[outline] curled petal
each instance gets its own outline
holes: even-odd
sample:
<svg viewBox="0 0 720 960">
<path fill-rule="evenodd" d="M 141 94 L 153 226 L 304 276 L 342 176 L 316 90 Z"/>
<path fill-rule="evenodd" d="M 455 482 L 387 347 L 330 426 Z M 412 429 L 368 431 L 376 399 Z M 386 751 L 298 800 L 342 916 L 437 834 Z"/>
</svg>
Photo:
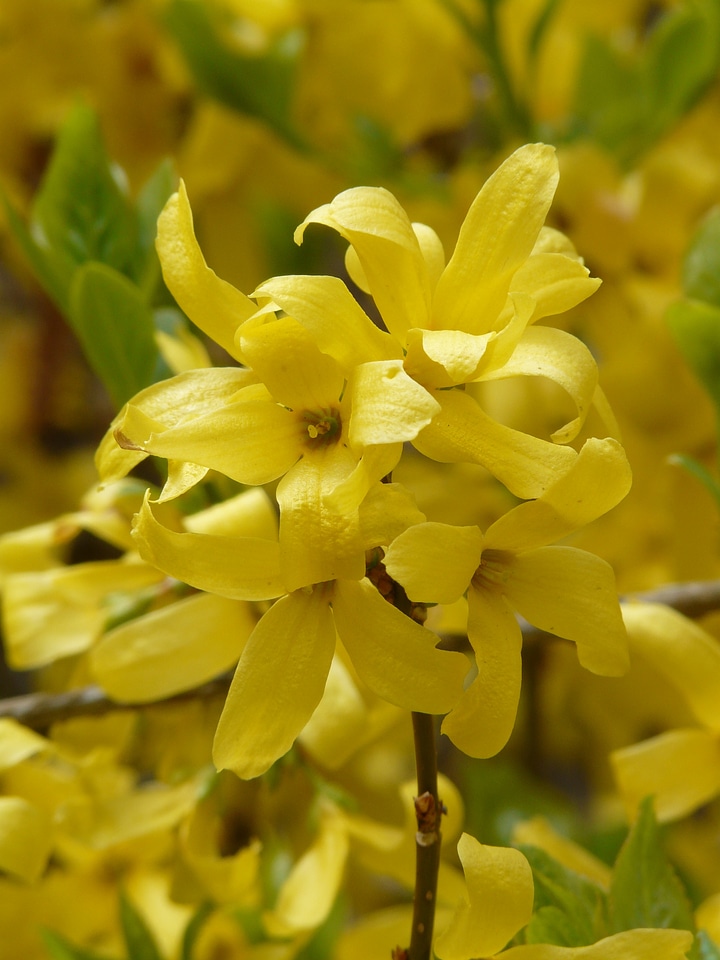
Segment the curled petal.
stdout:
<svg viewBox="0 0 720 960">
<path fill-rule="evenodd" d="M 548 944 L 534 944 L 514 947 L 502 953 L 503 960 L 686 960 L 686 954 L 693 942 L 693 934 L 686 930 L 664 929 L 652 929 L 648 928 L 625 931 L 603 939 L 589 946 L 575 947 L 565 947 Z"/>
<path fill-rule="evenodd" d="M 531 868 L 523 854 L 512 848 L 495 847 L 482 844 L 465 832 L 457 844 L 467 886 L 466 895 L 458 905 L 451 921 L 437 936 L 434 948 L 440 960 L 467 960 L 471 957 L 490 957 L 498 953 L 517 932 L 531 920 L 534 892 Z"/>
<path fill-rule="evenodd" d="M 653 795 L 657 817 L 661 821 L 673 820 L 687 815 L 720 793 L 720 745 L 716 736 L 708 731 L 699 729 L 682 729 L 667 732 L 651 739 L 613 752 L 611 760 L 620 790 L 631 809 L 635 810 L 644 797 Z"/>
<path fill-rule="evenodd" d="M 202 590 L 232 599 L 257 600 L 274 598 L 285 592 L 280 579 L 280 549 L 277 542 L 268 540 L 172 531 L 157 520 L 147 496 L 135 520 L 133 534 L 141 556 L 156 567 L 178 580 Z"/>
<path fill-rule="evenodd" d="M 575 642 L 580 663 L 588 670 L 604 676 L 619 676 L 627 671 L 629 664 L 627 637 L 620 611 L 612 568 L 602 559 L 585 551 L 570 547 L 552 546 L 539 548 L 507 559 L 508 575 L 504 590 L 509 601 L 524 618 L 540 629 Z"/>
<path fill-rule="evenodd" d="M 513 276 L 532 252 L 553 198 L 558 178 L 557 162 L 553 148 L 542 144 L 530 144 L 517 149 L 487 181 L 473 203 L 462 226 L 454 253 L 437 285 L 433 301 L 433 326 L 437 329 L 452 329 L 479 334 L 495 329 L 496 321 L 505 304 Z M 424 326 L 416 322 L 411 326 Z"/>
<path fill-rule="evenodd" d="M 234 287 L 218 277 L 207 265 L 195 237 L 192 214 L 185 186 L 181 180 L 178 192 L 171 196 L 159 217 L 156 246 L 166 284 L 181 308 L 194 324 L 235 358 L 239 359 L 234 343 L 235 330 L 256 311 L 255 304 Z"/>
<path fill-rule="evenodd" d="M 430 284 L 426 265 L 418 240 L 407 215 L 394 196 L 384 188 L 356 187 L 339 194 L 332 202 L 314 210 L 296 230 L 296 242 L 300 242 L 308 223 L 322 223 L 334 229 L 354 247 L 367 285 L 390 333 L 403 343 L 408 328 L 429 326 Z"/>
<path fill-rule="evenodd" d="M 521 684 L 521 657 L 522 635 L 514 615 L 500 595 L 491 591 L 471 588 L 468 593 L 468 637 L 473 647 L 477 664 L 477 675 L 448 716 L 443 721 L 442 730 L 460 750 L 472 757 L 486 758 L 496 755 L 506 744 L 512 732 L 518 707 Z"/>
<path fill-rule="evenodd" d="M 334 358 L 348 375 L 357 364 L 374 360 L 394 359 L 402 357 L 401 345 L 386 332 L 380 330 L 365 313 L 342 281 L 332 276 L 290 276 L 270 279 L 257 288 L 254 295 L 270 297 L 275 304 L 309 330 L 321 350 Z"/>
<path fill-rule="evenodd" d="M 437 391 L 435 395 L 443 409 L 414 441 L 415 447 L 426 456 L 441 462 L 468 462 L 483 465 L 514 494 L 523 499 L 539 497 L 569 468 L 577 455 L 574 450 L 542 440 L 500 424 L 490 418 L 470 396 L 458 390 Z"/>
<path fill-rule="evenodd" d="M 385 553 L 384 563 L 391 576 L 401 583 L 411 600 L 426 603 L 453 603 L 465 592 L 480 562 L 483 546 L 483 535 L 476 526 L 458 527 L 436 522 L 427 522 L 412 526 L 394 540 Z"/>
<path fill-rule="evenodd" d="M 366 363 L 356 367 L 351 380 L 352 412 L 349 433 L 350 445 L 358 449 L 370 445 L 389 444 L 413 440 L 440 410 L 440 406 L 431 393 L 407 375 L 400 360 L 388 360 Z"/>
<path fill-rule="evenodd" d="M 531 327 L 524 331 L 507 363 L 480 375 L 482 380 L 506 379 L 517 376 L 539 376 L 552 380 L 566 391 L 576 406 L 577 417 L 551 435 L 554 442 L 567 442 L 573 439 L 582 427 L 592 404 L 598 377 L 597 365 L 589 350 L 581 341 L 564 331 L 546 327 Z"/>
<path fill-rule="evenodd" d="M 453 330 L 427 330 L 413 329 L 408 332 L 408 346 L 405 366 L 411 376 L 428 387 L 442 388 L 472 381 L 478 373 L 490 339 L 495 335 L 491 333 L 475 335 Z"/>
<path fill-rule="evenodd" d="M 624 498 L 631 486 L 631 472 L 623 447 L 615 440 L 590 438 L 583 446 L 569 470 L 538 499 L 521 504 L 504 514 L 488 528 L 485 537 L 485 548 L 511 551 L 531 549 L 553 543 L 606 513 Z"/>
<path fill-rule="evenodd" d="M 632 653 L 638 652 L 667 678 L 682 694 L 699 721 L 716 733 L 720 733 L 720 649 L 715 639 L 695 623 L 675 610 L 661 604 L 625 603 L 622 610 Z"/>
<path fill-rule="evenodd" d="M 512 279 L 511 292 L 522 292 L 531 295 L 536 302 L 536 307 L 532 317 L 532 323 L 544 317 L 565 312 L 580 303 L 595 292 L 601 284 L 600 279 L 589 277 L 589 270 L 576 258 L 553 252 L 543 252 L 532 255 L 518 270 Z"/>
<path fill-rule="evenodd" d="M 336 584 L 333 606 L 337 631 L 361 679 L 381 697 L 405 709 L 434 714 L 446 713 L 460 696 L 468 662 L 462 654 L 436 649 L 438 637 L 403 614 L 384 599 L 372 584 L 366 581 L 341 581 Z"/>
<path fill-rule="evenodd" d="M 260 775 L 289 750 L 321 699 L 335 646 L 335 630 L 325 588 L 298 591 L 278 600 L 263 617 L 251 635 L 242 653 L 216 732 L 213 749 L 213 759 L 219 769 L 231 769 L 242 779 L 251 779 Z"/>
<path fill-rule="evenodd" d="M 398 442 L 366 447 L 352 472 L 326 495 L 325 503 L 328 509 L 337 514 L 352 515 L 364 502 L 369 490 L 379 481 L 390 474 L 397 465 L 402 455 L 402 443 Z M 374 546 L 388 541 L 380 539 L 369 545 Z"/>
</svg>

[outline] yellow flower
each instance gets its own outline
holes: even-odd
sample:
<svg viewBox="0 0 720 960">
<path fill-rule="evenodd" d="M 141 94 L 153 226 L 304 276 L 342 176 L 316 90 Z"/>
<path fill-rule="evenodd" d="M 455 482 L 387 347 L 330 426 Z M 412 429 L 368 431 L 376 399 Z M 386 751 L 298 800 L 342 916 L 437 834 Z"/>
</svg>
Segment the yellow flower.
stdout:
<svg viewBox="0 0 720 960">
<path fill-rule="evenodd" d="M 166 528 L 156 518 L 148 497 L 136 519 L 135 534 L 141 556 L 170 575 L 203 590 L 233 599 L 278 599 L 262 617 L 245 644 L 216 733 L 213 758 L 219 768 L 229 768 L 245 779 L 260 775 L 290 748 L 322 698 L 336 644 L 336 631 L 360 678 L 379 696 L 403 708 L 429 713 L 445 713 L 459 697 L 467 665 L 463 655 L 436 649 L 437 636 L 397 610 L 365 578 L 365 550 L 378 544 L 378 525 L 371 511 L 360 539 L 361 570 L 286 590 L 281 577 L 279 548 L 275 541 L 176 531 Z M 387 497 L 400 508 L 396 525 L 405 526 L 402 506 L 390 484 L 378 484 L 381 502 Z M 414 523 L 417 516 L 404 507 Z"/>
<path fill-rule="evenodd" d="M 699 626 L 671 608 L 656 604 L 624 604 L 623 609 L 632 655 L 646 659 L 678 689 L 699 722 L 700 726 L 671 730 L 645 741 L 613 752 L 611 759 L 618 785 L 632 812 L 644 797 L 653 795 L 658 821 L 672 820 L 686 815 L 720 794 L 720 652 L 716 641 Z"/>
<path fill-rule="evenodd" d="M 468 590 L 468 636 L 476 655 L 478 675 L 443 724 L 442 730 L 464 751 L 474 757 L 491 757 L 504 746 L 512 730 L 520 692 L 521 672 L 521 632 L 513 610 L 541 629 L 576 642 L 581 665 L 598 674 L 619 675 L 628 667 L 626 640 L 611 567 L 600 558 L 569 546 L 548 546 L 607 511 L 626 495 L 630 482 L 629 466 L 620 445 L 615 440 L 588 440 L 571 469 L 540 499 L 521 504 L 494 522 L 484 535 L 476 526 L 457 527 L 436 523 L 414 525 L 397 537 L 386 552 L 385 563 L 390 574 L 403 585 L 412 601 L 452 603 Z"/>
<path fill-rule="evenodd" d="M 440 240 L 430 227 L 412 223 L 394 196 L 382 188 L 360 187 L 348 190 L 310 214 L 295 233 L 299 241 L 309 223 L 329 225 L 351 243 L 346 264 L 355 283 L 372 295 L 388 333 L 379 332 L 341 281 L 333 277 L 278 277 L 261 284 L 252 296 L 266 300 L 266 309 L 279 308 L 309 329 L 322 351 L 343 363 L 402 357 L 405 371 L 432 394 L 442 409 L 412 442 L 425 454 L 440 461 L 463 461 L 483 464 L 520 498 L 536 497 L 574 461 L 574 451 L 561 445 L 575 438 L 596 395 L 597 367 L 585 345 L 558 329 L 527 327 L 538 319 L 564 311 L 589 296 L 598 287 L 563 235 L 542 226 L 557 183 L 557 163 L 552 148 L 535 143 L 518 149 L 485 184 L 467 214 L 454 253 L 447 265 Z M 480 380 L 532 375 L 554 379 L 571 395 L 578 416 L 553 434 L 553 444 L 494 422 L 467 394 L 446 388 Z"/>
</svg>

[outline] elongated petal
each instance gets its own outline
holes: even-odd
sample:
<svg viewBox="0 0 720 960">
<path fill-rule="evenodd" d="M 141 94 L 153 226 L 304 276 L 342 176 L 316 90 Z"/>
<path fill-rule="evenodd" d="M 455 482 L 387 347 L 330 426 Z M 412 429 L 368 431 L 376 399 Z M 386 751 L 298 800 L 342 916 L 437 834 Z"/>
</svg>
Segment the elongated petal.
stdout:
<svg viewBox="0 0 720 960">
<path fill-rule="evenodd" d="M 342 817 L 335 811 L 329 810 L 321 817 L 318 835 L 311 846 L 297 862 L 280 889 L 274 909 L 263 915 L 264 925 L 272 937 L 288 937 L 300 931 L 313 929 L 321 924 L 329 912 L 338 893 L 343 874 L 349 846 L 346 826 Z"/>
<path fill-rule="evenodd" d="M 203 480 L 209 471 L 209 468 L 198 464 L 170 459 L 168 463 L 168 475 L 161 491 L 157 498 L 158 503 L 166 502 L 178 498 L 187 492 Z"/>
<path fill-rule="evenodd" d="M 454 253 L 437 285 L 433 301 L 433 326 L 437 329 L 453 329 L 477 334 L 492 331 L 498 315 L 504 306 L 514 274 L 531 253 L 552 201 L 558 178 L 557 162 L 553 148 L 542 144 L 531 144 L 520 148 L 488 179 L 470 208 L 460 232 Z"/>
<path fill-rule="evenodd" d="M 274 400 L 294 410 L 320 411 L 338 402 L 343 391 L 344 377 L 338 365 L 331 356 L 321 353 L 310 332 L 293 318 L 285 317 L 256 327 L 241 336 L 240 340 L 245 359 L 268 389 Z"/>
<path fill-rule="evenodd" d="M 252 538 L 239 538 L 172 531 L 159 522 L 154 515 L 152 507 L 147 497 L 135 520 L 133 533 L 140 555 L 153 565 L 176 579 L 202 590 L 232 599 L 255 600 L 274 598 L 285 592 L 280 579 L 280 551 L 278 542 Z"/>
<path fill-rule="evenodd" d="M 412 228 L 417 238 L 425 261 L 431 289 L 434 289 L 445 268 L 446 262 L 445 254 L 442 242 L 436 232 L 429 226 L 423 223 L 413 222 Z"/>
<path fill-rule="evenodd" d="M 290 276 L 274 278 L 263 283 L 254 293 L 258 296 L 268 296 L 285 312 L 309 330 L 321 350 L 334 358 L 348 375 L 357 364 L 374 360 L 395 359 L 402 357 L 401 344 L 387 333 L 379 329 L 365 313 L 342 281 L 333 276 Z"/>
<path fill-rule="evenodd" d="M 517 946 L 503 952 L 503 960 L 685 960 L 686 954 L 693 942 L 693 935 L 690 931 L 669 929 L 634 929 L 608 937 L 588 946 L 578 947 L 564 947 L 547 944 L 537 944 Z"/>
<path fill-rule="evenodd" d="M 657 818 L 662 821 L 673 820 L 687 815 L 720 793 L 720 745 L 716 735 L 701 729 L 682 729 L 667 732 L 643 742 L 612 752 L 611 760 L 620 791 L 632 810 L 645 797 L 653 794 Z"/>
<path fill-rule="evenodd" d="M 716 733 L 720 733 L 720 649 L 716 640 L 695 623 L 675 610 L 660 604 L 628 603 L 623 606 L 622 613 L 627 628 L 631 651 L 639 653 L 668 679 L 683 695 L 699 721 Z"/>
<path fill-rule="evenodd" d="M 476 377 L 492 334 L 475 335 L 453 330 L 427 330 L 413 329 L 408 332 L 408 346 L 405 367 L 409 374 L 428 387 L 442 388 L 470 382 Z"/>
<path fill-rule="evenodd" d="M 513 276 L 510 288 L 511 292 L 522 292 L 530 295 L 536 300 L 536 306 L 531 322 L 564 312 L 580 303 L 597 290 L 601 283 L 599 279 L 590 277 L 588 269 L 576 258 L 553 252 L 536 253 L 529 257 Z"/>
<path fill-rule="evenodd" d="M 333 658 L 322 699 L 299 736 L 299 741 L 315 760 L 328 769 L 335 769 L 344 764 L 362 742 L 368 730 L 370 710 L 350 672 L 339 655 Z"/>
<path fill-rule="evenodd" d="M 612 568 L 603 559 L 572 547 L 551 547 L 539 548 L 508 559 L 509 576 L 504 590 L 508 600 L 523 617 L 540 629 L 575 642 L 580 663 L 588 670 L 604 676 L 618 676 L 627 671 L 629 665 L 627 637 L 619 607 Z"/>
<path fill-rule="evenodd" d="M 339 514 L 352 515 L 363 503 L 368 492 L 376 482 L 389 475 L 397 465 L 402 455 L 402 442 L 396 442 L 366 447 L 352 472 L 326 495 L 325 504 L 330 511 Z"/>
<path fill-rule="evenodd" d="M 194 234 L 192 214 L 184 184 L 181 180 L 178 192 L 170 197 L 158 220 L 158 231 L 156 246 L 166 284 L 181 308 L 194 324 L 235 358 L 239 359 L 234 342 L 234 335 L 238 327 L 256 311 L 256 305 L 242 293 L 220 278 L 207 266 Z"/>
<path fill-rule="evenodd" d="M 540 496 L 568 469 L 577 455 L 571 448 L 550 443 L 497 423 L 489 417 L 471 397 L 461 391 L 452 390 L 435 393 L 443 409 L 413 442 L 416 447 L 424 455 L 441 462 L 463 462 L 476 463 L 485 467 L 518 497 L 528 499 Z"/>
<path fill-rule="evenodd" d="M 551 438 L 556 442 L 567 442 L 573 439 L 581 429 L 591 406 L 598 378 L 597 365 L 589 350 L 581 341 L 564 331 L 546 327 L 530 327 L 524 331 L 511 356 L 502 367 L 483 373 L 480 380 L 505 379 L 516 376 L 540 376 L 555 382 L 567 392 L 576 407 L 577 415 L 573 420 L 555 432 Z"/>
<path fill-rule="evenodd" d="M 477 665 L 477 675 L 452 711 L 444 720 L 441 729 L 461 751 L 472 757 L 487 758 L 495 755 L 505 746 L 514 726 L 521 688 L 521 631 L 514 615 L 500 595 L 492 591 L 471 588 L 468 593 L 468 637 L 474 649 Z"/>
<path fill-rule="evenodd" d="M 390 333 L 402 342 L 409 327 L 428 327 L 430 287 L 426 264 L 408 216 L 393 195 L 383 188 L 356 187 L 339 194 L 333 201 L 311 212 L 294 233 L 299 243 L 308 223 L 321 223 L 331 227 L 353 245 L 363 270 L 367 285 Z"/>
<path fill-rule="evenodd" d="M 328 504 L 329 495 L 354 469 L 354 459 L 345 448 L 335 447 L 313 456 L 304 457 L 287 474 L 277 487 L 276 495 L 280 508 L 280 545 L 283 583 L 289 592 L 310 585 L 342 577 L 359 580 L 364 575 L 365 567 L 364 549 L 357 508 L 349 513 L 337 513 Z"/>
<path fill-rule="evenodd" d="M 407 375 L 400 360 L 388 360 L 366 363 L 356 367 L 351 378 L 352 414 L 349 431 L 350 444 L 356 449 L 375 444 L 389 444 L 413 440 L 441 409 L 433 395 Z"/>
<path fill-rule="evenodd" d="M 483 546 L 483 535 L 476 526 L 457 527 L 442 523 L 428 522 L 412 526 L 393 541 L 386 551 L 384 561 L 387 570 L 394 579 L 401 583 L 411 600 L 426 603 L 453 603 L 465 592 L 480 562 Z"/>
<path fill-rule="evenodd" d="M 185 518 L 184 525 L 188 531 L 198 533 L 277 540 L 278 525 L 274 503 L 264 489 L 260 488 L 246 489 L 239 494 Z"/>
<path fill-rule="evenodd" d="M 278 600 L 263 617 L 246 644 L 235 674 L 218 726 L 213 747 L 213 758 L 219 769 L 230 769 L 243 779 L 258 777 L 288 751 L 321 699 L 335 646 L 335 629 L 325 588 L 298 591 Z"/>
<path fill-rule="evenodd" d="M 104 635 L 90 653 L 91 668 L 98 683 L 118 702 L 139 703 L 154 701 L 194 688 L 234 665 L 256 622 L 256 617 L 248 604 L 212 595 L 191 596 L 128 622 Z"/>
<path fill-rule="evenodd" d="M 467 883 L 467 896 L 457 907 L 452 920 L 437 936 L 434 948 L 440 960 L 467 960 L 471 957 L 488 957 L 496 954 L 531 919 L 534 893 L 531 868 L 525 857 L 516 849 L 484 845 L 465 832 L 458 843 L 458 851 Z"/>
<path fill-rule="evenodd" d="M 303 430 L 296 414 L 268 398 L 264 400 L 239 401 L 208 410 L 203 415 L 189 416 L 181 423 L 167 429 L 158 429 L 158 424 L 148 420 L 136 407 L 128 406 L 122 428 L 125 441 L 154 455 L 176 460 L 183 460 L 218 471 L 240 483 L 261 484 L 269 482 L 286 472 L 302 453 Z"/>
<path fill-rule="evenodd" d="M 583 446 L 569 470 L 538 499 L 521 504 L 506 513 L 488 528 L 485 537 L 485 548 L 513 551 L 531 549 L 552 543 L 603 515 L 623 499 L 631 486 L 631 472 L 623 447 L 615 440 L 590 438 Z"/>
<path fill-rule="evenodd" d="M 338 633 L 344 644 L 361 679 L 381 697 L 405 709 L 434 714 L 446 713 L 461 695 L 463 679 L 468 668 L 465 657 L 461 654 L 436 649 L 438 637 L 403 614 L 384 599 L 370 582 L 341 581 L 336 584 L 333 606 Z"/>
<path fill-rule="evenodd" d="M 33 884 L 42 874 L 51 852 L 53 835 L 52 822 L 45 811 L 21 798 L 12 796 L 1 796 L 0 801 L 0 870 Z"/>
</svg>

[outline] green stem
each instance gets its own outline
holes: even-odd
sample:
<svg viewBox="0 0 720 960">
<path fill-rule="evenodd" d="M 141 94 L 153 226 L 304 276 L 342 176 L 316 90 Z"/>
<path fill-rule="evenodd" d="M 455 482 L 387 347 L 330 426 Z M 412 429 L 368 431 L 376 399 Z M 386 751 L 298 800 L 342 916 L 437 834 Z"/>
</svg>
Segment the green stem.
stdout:
<svg viewBox="0 0 720 960">
<path fill-rule="evenodd" d="M 496 86 L 503 113 L 513 131 L 526 141 L 533 138 L 532 124 L 526 105 L 519 99 L 513 88 L 500 42 L 497 15 L 497 0 L 484 0 L 483 5 L 485 10 L 486 20 L 485 28 L 477 31 L 478 42 L 486 56 L 491 74 Z"/>
<path fill-rule="evenodd" d="M 437 777 L 437 756 L 434 719 L 431 715 L 413 712 L 412 717 L 415 747 L 417 779 L 417 794 L 415 805 L 418 828 L 416 835 L 416 871 L 411 938 L 408 954 L 409 960 L 429 960 L 432 956 L 432 945 L 441 845 L 441 830 L 442 805 L 438 796 Z"/>
</svg>

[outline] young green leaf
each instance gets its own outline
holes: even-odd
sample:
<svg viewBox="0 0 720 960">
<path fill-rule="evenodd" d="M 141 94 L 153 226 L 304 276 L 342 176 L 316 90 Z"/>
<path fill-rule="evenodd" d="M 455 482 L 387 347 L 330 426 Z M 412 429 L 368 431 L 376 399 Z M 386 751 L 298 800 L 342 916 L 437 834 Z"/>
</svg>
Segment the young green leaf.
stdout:
<svg viewBox="0 0 720 960">
<path fill-rule="evenodd" d="M 178 179 L 172 159 L 166 159 L 159 164 L 138 195 L 136 202 L 138 232 L 135 259 L 136 266 L 133 272 L 141 289 L 150 299 L 160 278 L 160 264 L 155 249 L 155 241 L 157 233 L 157 220 L 165 204 L 173 192 L 177 191 Z"/>
<path fill-rule="evenodd" d="M 146 923 L 124 892 L 120 892 L 120 920 L 129 960 L 164 960 Z"/>
<path fill-rule="evenodd" d="M 605 935 L 605 925 L 606 899 L 604 891 L 595 883 L 566 867 L 540 848 L 521 845 L 519 849 L 527 858 L 532 869 L 535 889 L 534 915 L 525 931 L 526 941 L 530 943 L 552 943 L 563 946 L 582 946 L 591 944 Z"/>
<path fill-rule="evenodd" d="M 682 276 L 684 293 L 689 299 L 702 301 L 720 308 L 720 209 L 715 209 L 704 221 L 696 232 L 684 259 Z"/>
<path fill-rule="evenodd" d="M 137 218 L 123 185 L 121 172 L 107 158 L 96 114 L 86 105 L 78 104 L 70 113 L 61 130 L 50 162 L 32 209 L 32 234 L 43 238 L 43 244 L 51 251 L 78 266 L 90 260 L 100 261 L 122 272 L 128 271 L 137 241 Z"/>
<path fill-rule="evenodd" d="M 697 933 L 694 948 L 696 955 L 696 960 L 720 960 L 720 949 L 704 930 L 701 930 Z"/>
<path fill-rule="evenodd" d="M 191 918 L 187 925 L 183 934 L 181 953 L 181 960 L 193 960 L 193 952 L 196 941 L 204 925 L 213 912 L 213 904 L 206 902 L 201 904 Z"/>
<path fill-rule="evenodd" d="M 645 798 L 639 809 L 638 816 L 618 856 L 614 868 L 609 897 L 609 920 L 611 933 L 640 928 L 670 928 L 694 930 L 693 916 L 685 890 L 664 852 L 651 798 Z"/>
<path fill-rule="evenodd" d="M 116 270 L 99 263 L 89 263 L 77 269 L 71 286 L 69 318 L 90 363 L 118 408 L 137 392 L 152 383 L 159 356 L 154 334 L 153 314 L 136 286 Z"/>
<path fill-rule="evenodd" d="M 76 946 L 59 934 L 48 929 L 40 929 L 40 935 L 49 957 L 53 960 L 107 960 L 106 956 L 101 957 L 100 955 Z"/>
<path fill-rule="evenodd" d="M 683 300 L 671 305 L 666 314 L 666 321 L 675 340 L 686 360 L 711 397 L 716 407 L 720 412 L 720 307 L 693 300 Z"/>
</svg>

